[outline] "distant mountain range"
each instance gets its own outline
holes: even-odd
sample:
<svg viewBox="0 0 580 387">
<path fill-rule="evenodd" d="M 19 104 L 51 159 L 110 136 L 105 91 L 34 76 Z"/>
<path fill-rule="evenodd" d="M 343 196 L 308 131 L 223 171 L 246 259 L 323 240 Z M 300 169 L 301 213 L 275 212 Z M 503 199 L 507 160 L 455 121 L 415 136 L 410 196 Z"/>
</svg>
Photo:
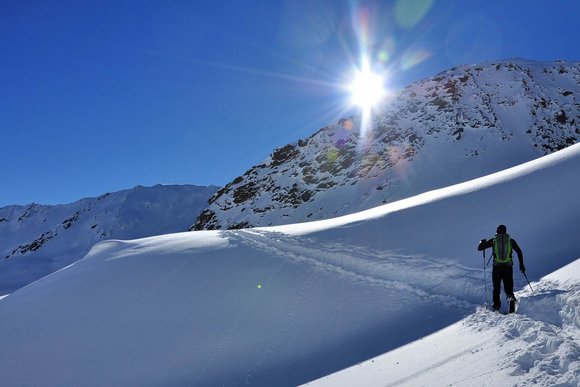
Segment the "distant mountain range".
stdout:
<svg viewBox="0 0 580 387">
<path fill-rule="evenodd" d="M 363 135 L 359 116 L 345 117 L 304 139 L 275 150 L 262 164 L 254 166 L 215 193 L 190 230 L 229 229 L 286 224 L 328 218 L 355 212 L 413 195 L 492 173 L 542 156 L 576 143 L 580 137 L 580 62 L 542 62 L 514 59 L 453 68 L 428 79 L 414 83 L 387 99 L 374 115 L 371 130 Z"/>
<path fill-rule="evenodd" d="M 188 185 L 159 185 L 152 187 L 138 186 L 132 189 L 106 194 L 96 198 L 86 198 L 70 204 L 56 206 L 33 204 L 26 206 L 9 206 L 0 208 L 0 295 L 9 293 L 29 283 L 64 267 L 82 258 L 96 242 L 107 239 L 132 239 L 187 230 L 191 223 L 192 215 L 201 211 L 206 204 L 208 198 L 219 188 L 212 186 L 208 187 Z"/>
<path fill-rule="evenodd" d="M 188 230 L 227 229 L 288 224 L 334 217 L 367 209 L 426 191 L 475 178 L 531 160 L 576 143 L 580 138 L 580 63 L 562 61 L 545 63 L 518 59 L 457 67 L 411 85 L 385 100 L 373 117 L 372 130 L 362 135 L 359 116 L 344 117 L 310 136 L 276 150 L 261 164 L 253 167 L 222 188 L 185 185 L 141 187 L 81 200 L 70 204 L 54 206 L 36 205 L 0 207 L 0 297 L 82 258 L 96 242 L 107 239 L 132 239 Z"/>
</svg>

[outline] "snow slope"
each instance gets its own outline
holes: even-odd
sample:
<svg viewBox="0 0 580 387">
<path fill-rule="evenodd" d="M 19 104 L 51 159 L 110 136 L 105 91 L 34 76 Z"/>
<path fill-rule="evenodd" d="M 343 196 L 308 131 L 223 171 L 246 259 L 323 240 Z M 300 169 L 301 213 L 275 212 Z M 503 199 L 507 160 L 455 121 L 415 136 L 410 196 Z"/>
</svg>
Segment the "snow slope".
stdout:
<svg viewBox="0 0 580 387">
<path fill-rule="evenodd" d="M 532 284 L 534 290 L 527 288 L 517 294 L 521 304 L 516 315 L 505 316 L 482 308 L 465 319 L 431 335 L 392 351 L 306 385 L 311 387 L 368 386 L 520 386 L 528 385 L 549 386 L 580 386 L 580 259 Z"/>
<path fill-rule="evenodd" d="M 96 198 L 86 198 L 69 204 L 52 206 L 35 204 L 24 206 L 17 205 L 0 208 L 0 295 L 9 293 L 57 270 L 83 257 L 94 244 L 105 239 L 118 238 L 131 239 L 174 232 L 185 231 L 191 222 L 191 212 L 201 212 L 208 199 L 218 188 L 187 185 L 157 185 L 153 187 L 138 186 L 131 189 L 102 195 Z"/>
<path fill-rule="evenodd" d="M 415 83 L 385 99 L 384 104 L 373 115 L 372 130 L 362 131 L 359 116 L 344 117 L 306 138 L 273 151 L 269 157 L 217 191 L 193 225 L 192 230 L 230 229 L 287 224 L 330 218 L 353 213 L 499 171 L 542 156 L 580 141 L 580 62 L 539 62 L 520 59 L 514 59 L 458 67 Z"/>
<path fill-rule="evenodd" d="M 261 229 L 180 233 L 129 241 L 112 240 L 99 243 L 83 259 L 0 300 L 0 374 L 5 385 L 114 385 L 118 386 L 179 385 L 214 386 L 226 385 L 287 386 L 305 383 L 414 342 L 466 318 L 462 334 L 475 350 L 483 346 L 476 327 L 488 329 L 492 342 L 510 325 L 499 316 L 477 310 L 484 301 L 481 255 L 475 250 L 479 239 L 492 236 L 498 223 L 505 223 L 524 251 L 528 275 L 533 281 L 580 258 L 577 236 L 580 230 L 580 145 L 576 145 L 510 170 L 345 217 L 316 222 Z M 545 375 L 551 371 L 558 380 L 577 376 L 573 359 L 579 340 L 574 336 L 560 348 L 557 341 L 574 330 L 550 338 L 539 326 L 538 337 L 533 336 L 535 323 L 551 319 L 566 329 L 576 314 L 565 300 L 561 313 L 572 317 L 553 320 L 560 312 L 546 308 L 543 314 L 517 316 L 512 334 L 514 347 L 506 339 L 503 349 L 490 346 L 490 351 L 520 356 L 519 367 L 537 374 L 541 384 L 552 380 Z M 521 306 L 550 304 L 549 299 L 559 297 L 557 288 L 545 282 L 537 291 L 548 294 L 546 300 L 529 298 Z M 513 385 L 527 375 L 504 371 L 497 366 L 502 385 Z M 536 360 L 552 366 L 557 359 L 565 359 L 557 368 L 535 367 Z M 553 349 L 571 355 L 550 358 L 548 352 Z M 516 287 L 527 285 L 521 275 L 516 275 Z M 433 366 L 433 376 L 442 377 L 443 370 Z M 478 375 L 495 369 L 477 368 Z M 523 342 L 539 345 L 526 350 Z M 393 382 L 410 376 L 402 373 Z M 577 273 L 577 265 L 567 271 Z M 482 367 L 493 365 L 489 360 Z"/>
</svg>

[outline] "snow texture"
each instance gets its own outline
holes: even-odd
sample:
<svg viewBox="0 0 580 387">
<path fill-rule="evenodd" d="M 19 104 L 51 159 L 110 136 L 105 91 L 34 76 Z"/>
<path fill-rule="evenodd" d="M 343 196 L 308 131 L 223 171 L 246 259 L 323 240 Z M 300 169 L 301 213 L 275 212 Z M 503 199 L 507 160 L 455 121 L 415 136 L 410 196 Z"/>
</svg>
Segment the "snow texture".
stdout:
<svg viewBox="0 0 580 387">
<path fill-rule="evenodd" d="M 293 386 L 325 377 L 312 385 L 495 385 L 578 385 L 578 270 L 580 218 L 580 144 L 558 152 L 495 174 L 347 216 L 321 221 L 259 229 L 179 233 L 128 241 L 112 240 L 96 244 L 85 258 L 0 300 L 0 372 L 4 385 L 217 386 Z M 515 278 L 521 302 L 518 316 L 504 316 L 480 309 L 484 301 L 482 257 L 476 250 L 478 239 L 491 236 L 499 223 L 505 223 L 524 251 L 527 270 L 536 292 L 527 294 L 525 279 L 517 273 Z M 339 374 L 329 375 L 368 359 L 379 368 L 362 363 Z"/>
</svg>

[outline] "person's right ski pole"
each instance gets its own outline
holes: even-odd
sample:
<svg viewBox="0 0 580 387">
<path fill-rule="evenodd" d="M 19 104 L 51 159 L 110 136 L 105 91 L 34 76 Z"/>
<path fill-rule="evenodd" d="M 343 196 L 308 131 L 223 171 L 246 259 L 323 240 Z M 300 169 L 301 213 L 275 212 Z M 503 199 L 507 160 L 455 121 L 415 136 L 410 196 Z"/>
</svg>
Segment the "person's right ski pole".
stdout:
<svg viewBox="0 0 580 387">
<path fill-rule="evenodd" d="M 524 276 L 529 286 L 533 293 L 533 289 L 530 283 L 530 281 L 529 281 L 525 272 L 522 272 L 522 273 Z"/>
</svg>

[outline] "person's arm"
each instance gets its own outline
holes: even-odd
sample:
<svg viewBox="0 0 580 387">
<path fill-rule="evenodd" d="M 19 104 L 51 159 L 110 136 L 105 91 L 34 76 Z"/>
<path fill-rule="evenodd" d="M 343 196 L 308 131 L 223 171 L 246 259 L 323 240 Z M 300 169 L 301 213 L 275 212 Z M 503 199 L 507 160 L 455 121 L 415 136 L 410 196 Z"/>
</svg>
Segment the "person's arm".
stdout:
<svg viewBox="0 0 580 387">
<path fill-rule="evenodd" d="M 516 253 L 518 257 L 520 271 L 523 273 L 525 273 L 525 268 L 523 258 L 523 253 L 521 249 L 517 243 L 514 239 L 511 239 L 512 248 Z"/>
<path fill-rule="evenodd" d="M 481 240 L 479 245 L 478 247 L 478 251 L 480 251 L 493 247 L 493 243 L 494 239 L 492 238 L 493 239 L 485 240 L 486 239 Z"/>
</svg>

